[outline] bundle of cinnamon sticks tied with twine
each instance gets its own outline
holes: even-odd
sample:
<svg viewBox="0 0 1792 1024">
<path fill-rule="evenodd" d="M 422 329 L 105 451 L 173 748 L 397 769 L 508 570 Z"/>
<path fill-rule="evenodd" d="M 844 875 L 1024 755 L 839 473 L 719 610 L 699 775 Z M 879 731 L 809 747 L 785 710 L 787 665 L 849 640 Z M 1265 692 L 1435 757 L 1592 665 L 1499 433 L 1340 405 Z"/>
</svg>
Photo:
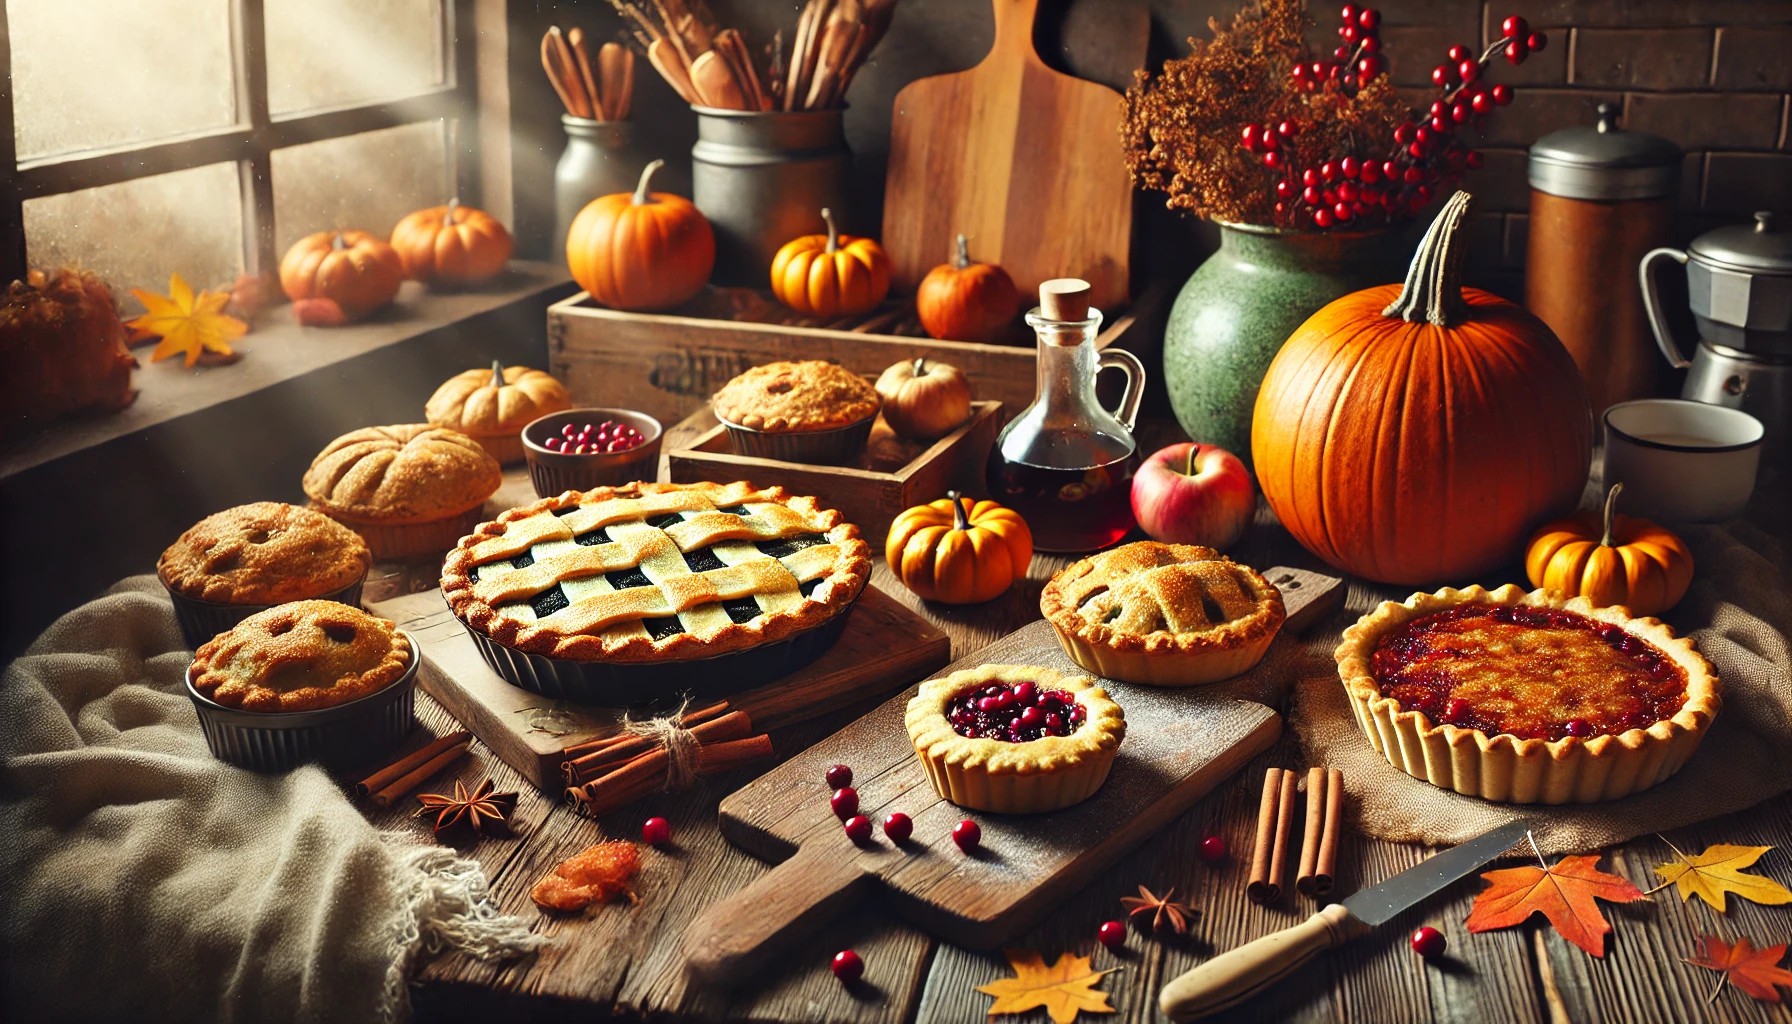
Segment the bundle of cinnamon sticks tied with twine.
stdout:
<svg viewBox="0 0 1792 1024">
<path fill-rule="evenodd" d="M 640 720 L 625 720 L 620 731 L 608 737 L 567 747 L 562 767 L 567 786 L 566 797 L 581 813 L 600 815 L 656 792 L 687 789 L 696 779 L 728 772 L 774 754 L 769 736 L 755 732 L 749 715 L 721 701 L 690 711 L 688 701 L 670 716 Z"/>
<path fill-rule="evenodd" d="M 1267 906 L 1279 901 L 1286 887 L 1288 866 L 1286 848 L 1293 826 L 1295 803 L 1304 774 L 1296 770 L 1272 768 L 1266 773 L 1246 895 L 1253 901 Z M 1342 774 L 1339 770 L 1314 767 L 1304 773 L 1307 805 L 1295 890 L 1315 899 L 1331 892 L 1335 876 L 1344 791 Z"/>
</svg>

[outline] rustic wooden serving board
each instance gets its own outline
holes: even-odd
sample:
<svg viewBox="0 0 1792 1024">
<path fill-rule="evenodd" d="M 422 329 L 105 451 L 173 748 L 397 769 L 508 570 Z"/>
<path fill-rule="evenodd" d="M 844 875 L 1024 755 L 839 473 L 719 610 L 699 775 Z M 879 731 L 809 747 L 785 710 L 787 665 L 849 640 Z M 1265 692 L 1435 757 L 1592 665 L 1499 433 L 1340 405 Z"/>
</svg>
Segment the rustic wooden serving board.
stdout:
<svg viewBox="0 0 1792 1024">
<path fill-rule="evenodd" d="M 1132 191 L 1118 133 L 1123 101 L 1114 89 L 1048 68 L 1035 51 L 1033 37 L 1038 0 L 994 0 L 995 38 L 988 56 L 971 70 L 921 79 L 902 88 L 894 102 L 881 241 L 892 259 L 894 280 L 902 290 L 912 290 L 929 269 L 946 261 L 957 233 L 967 235 L 973 260 L 999 264 L 1010 273 L 1023 296 L 1034 294 L 1042 280 L 1079 276 L 1093 283 L 1092 304 L 1106 310 L 1125 304 L 1128 294 Z M 1129 4 L 1103 15 L 1127 30 L 1114 41 L 1132 67 L 1144 64 L 1150 20 L 1143 5 Z"/>
<path fill-rule="evenodd" d="M 615 732 L 624 711 L 563 702 L 511 685 L 490 668 L 437 589 L 369 605 L 372 611 L 397 623 L 417 640 L 423 659 L 418 684 L 506 762 L 543 790 L 557 791 L 565 786 L 561 770 L 565 747 Z M 814 663 L 776 682 L 728 697 L 732 706 L 748 713 L 757 729 L 771 729 L 822 715 L 922 678 L 946 662 L 950 655 L 949 636 L 875 587 L 868 585 L 837 644 Z"/>
<path fill-rule="evenodd" d="M 1270 707 L 1199 688 L 1161 688 L 1103 681 L 1126 715 L 1128 731 L 1108 780 L 1094 798 L 1053 814 L 1004 816 L 968 811 L 944 801 L 932 789 L 909 741 L 903 717 L 914 687 L 723 800 L 719 810 L 723 835 L 752 854 L 781 863 L 740 892 L 706 909 L 690 926 L 683 942 L 689 970 L 697 980 L 724 984 L 743 980 L 787 944 L 876 890 L 898 914 L 941 939 L 976 948 L 996 946 L 1037 922 L 1047 911 L 1270 746 L 1281 733 L 1281 719 Z M 853 768 L 861 812 L 877 823 L 894 810 L 913 818 L 913 838 L 898 848 L 878 828 L 871 843 L 855 847 L 831 811 L 823 772 L 837 762 Z M 948 666 L 946 672 L 988 663 L 1031 664 L 1084 675 L 1064 654 L 1050 624 L 1040 620 Z M 1282 589 L 1289 616 L 1282 635 L 1295 634 L 1338 609 L 1344 596 L 1342 580 L 1279 567 L 1264 574 Z M 981 823 L 983 851 L 973 857 L 962 854 L 950 840 L 951 827 L 967 817 Z"/>
</svg>

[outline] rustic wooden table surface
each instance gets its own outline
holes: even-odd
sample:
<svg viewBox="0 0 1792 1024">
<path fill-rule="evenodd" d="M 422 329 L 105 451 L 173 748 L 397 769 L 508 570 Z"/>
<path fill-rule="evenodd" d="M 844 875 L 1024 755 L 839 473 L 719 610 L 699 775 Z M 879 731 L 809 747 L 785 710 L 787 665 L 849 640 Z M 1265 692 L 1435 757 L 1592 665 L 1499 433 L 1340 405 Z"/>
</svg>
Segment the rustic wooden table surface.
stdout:
<svg viewBox="0 0 1792 1024">
<path fill-rule="evenodd" d="M 477 743 L 470 758 L 426 788 L 440 791 L 457 775 L 472 784 L 487 776 L 523 794 L 516 813 L 517 838 L 481 840 L 466 852 L 485 866 L 496 902 L 553 940 L 538 956 L 503 966 L 447 956 L 425 965 L 413 997 L 420 1020 L 625 1019 L 882 1022 L 982 1020 L 992 1000 L 974 988 L 1010 974 L 1000 954 L 968 951 L 903 926 L 872 902 L 789 951 L 760 984 L 733 993 L 696 988 L 683 977 L 678 941 L 700 908 L 757 878 L 767 865 L 730 846 L 716 830 L 716 804 L 751 775 L 712 780 L 691 791 L 650 799 L 594 821 L 533 790 Z M 1792 938 L 1792 910 L 1731 901 L 1727 916 L 1663 891 L 1653 901 L 1603 907 L 1614 928 L 1604 960 L 1594 960 L 1538 923 L 1471 937 L 1462 924 L 1479 882 L 1457 884 L 1368 937 L 1321 957 L 1264 996 L 1220 1019 L 1244 1021 L 1684 1022 L 1790 1020 L 1792 1012 L 1728 989 L 1709 1002 L 1716 974 L 1684 964 L 1701 934 L 1745 935 L 1773 944 Z M 1047 921 L 1015 942 L 1052 958 L 1065 950 L 1093 956 L 1096 968 L 1120 968 L 1103 983 L 1118 1014 L 1082 1020 L 1155 1021 L 1162 983 L 1214 954 L 1304 919 L 1315 907 L 1302 897 L 1268 909 L 1244 900 L 1248 856 L 1264 768 L 1304 764 L 1292 734 L 1059 908 Z M 562 858 L 601 838 L 633 837 L 651 814 L 671 819 L 677 848 L 646 853 L 637 906 L 613 903 L 575 919 L 542 914 L 527 897 L 530 886 Z M 1754 810 L 1608 850 L 1603 866 L 1649 889 L 1653 866 L 1672 858 L 1668 843 L 1692 852 L 1716 842 L 1777 846 L 1758 870 L 1792 882 L 1792 797 L 1781 797 Z M 879 559 L 872 583 L 910 604 L 952 636 L 954 659 L 1034 620 L 1041 586 L 1068 558 L 1037 556 L 1027 580 L 987 606 L 958 608 L 924 604 L 896 582 Z M 1107 952 L 1094 939 L 1099 922 L 1123 916 L 1117 901 L 1143 883 L 1159 891 L 1172 886 L 1202 912 L 1189 937 L 1161 942 L 1132 931 L 1124 953 Z M 1340 858 L 1338 895 L 1381 880 L 1427 857 L 1428 849 L 1347 835 Z M 1248 564 L 1319 567 L 1260 509 L 1257 525 L 1232 554 Z M 377 566 L 366 597 L 370 602 L 437 585 L 434 565 Z M 781 757 L 798 752 L 877 705 L 880 695 L 858 707 L 773 734 Z M 1449 957 L 1429 965 L 1408 949 L 1409 932 L 1423 923 L 1441 929 L 1449 939 Z M 833 953 L 848 946 L 864 957 L 866 983 L 849 991 L 827 969 Z M 1352 582 L 1346 612 L 1319 631 L 1338 629 L 1384 594 Z M 1208 834 L 1224 835 L 1233 854 L 1223 866 L 1209 867 L 1195 855 L 1198 843 Z M 457 727 L 438 705 L 419 694 L 419 716 L 436 733 Z M 402 808 L 374 815 L 377 825 L 427 834 Z M 524 475 L 512 472 L 497 500 L 532 498 Z M 1788 507 L 1784 477 L 1755 509 Z M 1016 1020 L 1046 1021 L 1045 1011 L 1036 1010 Z"/>
</svg>

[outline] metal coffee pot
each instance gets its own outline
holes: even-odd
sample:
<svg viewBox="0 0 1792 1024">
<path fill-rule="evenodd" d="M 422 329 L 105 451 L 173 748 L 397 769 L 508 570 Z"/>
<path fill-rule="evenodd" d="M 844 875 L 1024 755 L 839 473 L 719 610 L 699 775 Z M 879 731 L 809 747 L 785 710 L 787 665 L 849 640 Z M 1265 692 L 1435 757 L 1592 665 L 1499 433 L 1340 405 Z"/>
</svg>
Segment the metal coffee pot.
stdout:
<svg viewBox="0 0 1792 1024">
<path fill-rule="evenodd" d="M 1776 227 L 1772 213 L 1760 212 L 1754 225 L 1725 227 L 1699 236 L 1684 250 L 1658 247 L 1643 256 L 1639 269 L 1647 314 L 1659 347 L 1674 368 L 1691 368 L 1681 392 L 1683 398 L 1740 409 L 1754 415 L 1766 428 L 1762 455 L 1775 464 L 1792 467 L 1792 233 Z M 1689 360 L 1663 317 L 1654 264 L 1669 259 L 1686 266 L 1691 309 L 1701 337 Z"/>
</svg>

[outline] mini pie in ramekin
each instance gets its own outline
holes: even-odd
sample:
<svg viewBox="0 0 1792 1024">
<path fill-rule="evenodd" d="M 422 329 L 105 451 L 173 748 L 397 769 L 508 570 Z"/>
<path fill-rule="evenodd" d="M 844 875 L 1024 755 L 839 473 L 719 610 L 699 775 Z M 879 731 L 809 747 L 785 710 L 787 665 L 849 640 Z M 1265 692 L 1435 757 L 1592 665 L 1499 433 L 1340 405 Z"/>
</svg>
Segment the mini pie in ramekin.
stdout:
<svg viewBox="0 0 1792 1024">
<path fill-rule="evenodd" d="M 908 704 L 905 719 L 912 742 L 934 788 L 942 798 L 965 808 L 996 813 L 1037 813 L 1060 810 L 1092 796 L 1106 780 L 1127 727 L 1120 707 L 1090 678 L 1064 676 L 1048 668 L 1018 665 L 983 665 L 924 682 Z"/>
<path fill-rule="evenodd" d="M 1508 585 L 1492 591 L 1478 586 L 1416 594 L 1404 602 L 1385 602 L 1347 629 L 1334 656 L 1357 721 L 1376 750 L 1405 773 L 1459 793 L 1503 802 L 1557 804 L 1608 801 L 1649 788 L 1677 772 L 1695 751 L 1722 704 L 1722 684 L 1692 643 L 1653 618 L 1635 618 L 1622 606 L 1595 607 L 1589 600 Z"/>
</svg>

